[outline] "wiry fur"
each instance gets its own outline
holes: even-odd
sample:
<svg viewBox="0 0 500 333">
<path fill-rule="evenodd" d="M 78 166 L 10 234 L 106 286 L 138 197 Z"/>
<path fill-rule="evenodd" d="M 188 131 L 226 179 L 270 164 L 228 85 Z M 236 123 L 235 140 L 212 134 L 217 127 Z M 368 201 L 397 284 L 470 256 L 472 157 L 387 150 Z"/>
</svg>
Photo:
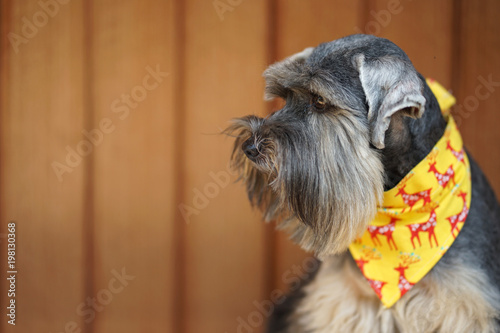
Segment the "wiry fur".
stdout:
<svg viewBox="0 0 500 333">
<path fill-rule="evenodd" d="M 241 178 L 245 181 L 251 202 L 262 209 L 267 220 L 279 218 L 281 228 L 289 232 L 294 240 L 306 250 L 315 252 L 320 258 L 346 249 L 349 244 L 366 229 L 368 223 L 374 216 L 383 192 L 383 171 L 378 152 L 370 148 L 367 123 L 360 113 L 338 109 L 330 113 L 320 114 L 310 112 L 302 100 L 308 97 L 304 91 L 304 97 L 289 96 L 286 107 L 265 119 L 248 117 L 236 120 L 229 130 L 237 136 L 233 156 L 234 166 L 241 171 Z M 241 147 L 249 138 L 262 150 L 256 163 L 251 161 L 243 153 Z M 301 111 L 292 116 L 288 115 L 296 107 Z M 309 84 L 308 79 L 303 84 Z"/>
<path fill-rule="evenodd" d="M 350 243 L 363 232 L 375 213 L 384 191 L 393 187 L 418 163 L 425 157 L 443 134 L 446 125 L 436 100 L 422 76 L 416 71 L 405 53 L 388 40 L 366 35 L 354 35 L 303 51 L 269 67 L 265 72 L 267 98 L 280 97 L 287 103 L 282 109 L 264 118 L 249 116 L 235 120 L 225 133 L 236 137 L 231 161 L 245 183 L 251 203 L 262 210 L 267 221 L 276 220 L 304 249 L 315 252 L 324 262 L 316 276 L 278 308 L 270 322 L 269 333 L 381 332 L 497 332 L 500 312 L 500 272 L 497 256 L 500 251 L 500 207 L 484 176 L 471 157 L 472 201 L 466 224 L 454 243 L 437 265 L 390 309 L 385 309 L 346 251 Z M 318 104 L 318 95 L 325 101 Z"/>
<path fill-rule="evenodd" d="M 343 332 L 358 333 L 394 333 L 399 332 L 410 333 L 431 332 L 454 333 L 494 333 L 496 326 L 494 319 L 496 310 L 492 305 L 499 302 L 498 294 L 494 292 L 488 293 L 486 297 L 484 291 L 490 284 L 488 277 L 480 270 L 457 258 L 451 267 L 433 270 L 390 309 L 384 308 L 349 255 L 329 259 L 324 262 L 314 281 L 303 289 L 304 297 L 290 317 L 291 324 L 286 332 L 293 333 L 313 332 L 318 333 Z"/>
</svg>

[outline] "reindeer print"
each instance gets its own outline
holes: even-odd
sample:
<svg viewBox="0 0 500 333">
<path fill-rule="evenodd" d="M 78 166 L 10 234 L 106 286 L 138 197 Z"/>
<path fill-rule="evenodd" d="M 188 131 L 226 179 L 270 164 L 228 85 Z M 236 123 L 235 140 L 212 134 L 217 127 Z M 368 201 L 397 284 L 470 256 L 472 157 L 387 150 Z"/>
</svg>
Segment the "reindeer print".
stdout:
<svg viewBox="0 0 500 333">
<path fill-rule="evenodd" d="M 447 218 L 451 226 L 451 232 L 454 238 L 456 238 L 455 231 L 456 231 L 458 235 L 458 223 L 464 223 L 468 215 L 469 209 L 467 208 L 466 197 L 467 193 L 460 191 L 458 195 L 457 196 L 462 198 L 463 202 L 463 206 L 461 211 L 457 214 L 451 216 Z"/>
<path fill-rule="evenodd" d="M 398 287 L 400 291 L 402 297 L 406 292 L 412 288 L 415 283 L 410 282 L 406 277 L 405 273 L 406 269 L 408 269 L 410 265 L 420 261 L 420 257 L 416 255 L 412 254 L 403 254 L 399 256 L 401 261 L 398 267 L 394 268 L 395 270 L 399 272 L 399 278 Z"/>
<path fill-rule="evenodd" d="M 434 232 L 434 228 L 436 227 L 437 223 L 436 214 L 435 210 L 437 206 L 432 208 L 429 219 L 421 223 L 418 223 L 407 225 L 411 233 L 411 242 L 415 250 L 415 246 L 414 239 L 416 238 L 420 246 L 422 246 L 419 236 L 420 232 L 428 233 L 430 246 L 432 247 L 432 239 L 434 239 L 436 246 L 439 246 L 437 238 Z"/>
<path fill-rule="evenodd" d="M 358 266 L 368 282 L 379 298 L 382 298 L 381 293 L 382 289 L 387 283 L 387 282 L 371 279 L 366 276 L 364 269 L 365 264 L 367 264 L 372 260 L 377 260 L 381 259 L 381 254 L 376 251 L 376 249 L 365 248 L 362 255 L 360 259 L 356 260 L 355 261 Z"/>
<path fill-rule="evenodd" d="M 429 164 L 429 168 L 428 172 L 433 172 L 434 175 L 440 186 L 444 188 L 446 188 L 446 187 L 450 181 L 451 180 L 455 185 L 455 173 L 453 167 L 453 165 L 450 165 L 447 170 L 443 173 L 439 172 L 436 168 L 436 162 L 434 162 Z"/>
<path fill-rule="evenodd" d="M 390 250 L 393 250 L 392 245 L 393 245 L 395 250 L 397 250 L 398 249 L 396 244 L 392 236 L 393 233 L 395 229 L 395 225 L 396 223 L 399 219 L 392 217 L 391 216 L 391 220 L 389 224 L 381 226 L 374 226 L 372 225 L 368 226 L 368 231 L 375 246 L 380 245 L 382 245 L 380 241 L 377 236 L 377 235 L 381 235 L 386 237 Z"/>
<path fill-rule="evenodd" d="M 465 164 L 464 155 L 464 150 L 463 148 L 458 151 L 455 150 L 451 145 L 450 140 L 447 140 L 447 144 L 446 149 L 448 150 L 456 157 L 457 161 L 461 162 Z"/>
</svg>

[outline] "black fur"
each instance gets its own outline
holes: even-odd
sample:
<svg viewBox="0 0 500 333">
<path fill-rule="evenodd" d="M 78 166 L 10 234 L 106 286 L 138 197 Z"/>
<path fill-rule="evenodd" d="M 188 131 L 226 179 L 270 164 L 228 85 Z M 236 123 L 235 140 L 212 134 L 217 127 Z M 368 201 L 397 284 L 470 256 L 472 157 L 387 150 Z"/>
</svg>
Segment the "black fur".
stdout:
<svg viewBox="0 0 500 333">
<path fill-rule="evenodd" d="M 295 289 L 288 295 L 286 297 L 285 301 L 275 306 L 274 311 L 268 323 L 267 332 L 272 333 L 285 333 L 287 329 L 288 325 L 288 320 L 289 315 L 293 312 L 293 310 L 304 296 L 303 288 L 314 279 L 322 263 L 318 261 L 316 267 L 316 271 L 306 274 L 301 281 L 299 287 Z"/>
</svg>

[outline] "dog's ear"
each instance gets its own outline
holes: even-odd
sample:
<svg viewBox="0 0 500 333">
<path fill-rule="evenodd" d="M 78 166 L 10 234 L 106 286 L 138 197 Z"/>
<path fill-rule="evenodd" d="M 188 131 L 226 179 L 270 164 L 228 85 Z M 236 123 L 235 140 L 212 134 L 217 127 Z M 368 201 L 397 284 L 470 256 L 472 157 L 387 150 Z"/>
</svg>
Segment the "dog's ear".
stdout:
<svg viewBox="0 0 500 333">
<path fill-rule="evenodd" d="M 279 62 L 273 64 L 266 69 L 263 74 L 266 81 L 265 100 L 271 100 L 277 97 L 286 97 L 286 89 L 296 85 L 300 86 L 301 80 L 304 70 L 304 64 L 312 53 L 314 49 L 313 47 L 308 47 L 302 51 L 292 55 Z"/>
<path fill-rule="evenodd" d="M 394 56 L 387 56 L 367 60 L 363 54 L 359 54 L 353 57 L 354 64 L 358 69 L 360 81 L 366 96 L 369 109 L 368 112 L 368 118 L 371 128 L 371 140 L 373 145 L 382 150 L 385 146 L 384 140 L 385 133 L 389 127 L 392 115 L 398 112 L 401 114 L 415 118 L 421 117 L 424 111 L 426 100 L 423 94 L 424 86 L 417 72 L 411 63 L 407 60 Z"/>
<path fill-rule="evenodd" d="M 310 56 L 314 49 L 314 47 L 307 47 L 302 51 L 292 55 L 285 59 L 285 60 L 294 61 L 305 61 Z"/>
</svg>

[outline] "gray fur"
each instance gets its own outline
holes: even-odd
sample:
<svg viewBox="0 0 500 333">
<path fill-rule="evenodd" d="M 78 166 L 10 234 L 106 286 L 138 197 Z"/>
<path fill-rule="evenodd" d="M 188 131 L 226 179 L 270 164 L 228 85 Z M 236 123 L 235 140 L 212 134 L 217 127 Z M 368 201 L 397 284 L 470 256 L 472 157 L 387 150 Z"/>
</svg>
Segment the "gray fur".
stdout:
<svg viewBox="0 0 500 333">
<path fill-rule="evenodd" d="M 266 84 L 266 98 L 281 97 L 287 105 L 265 118 L 249 116 L 235 120 L 225 133 L 235 137 L 232 162 L 246 186 L 250 202 L 262 210 L 267 221 L 277 220 L 279 227 L 289 232 L 293 240 L 328 263 L 344 259 L 348 245 L 363 232 L 375 213 L 384 191 L 393 187 L 417 164 L 424 158 L 443 134 L 446 125 L 436 100 L 422 76 L 416 71 L 405 53 L 389 40 L 365 35 L 353 35 L 303 51 L 271 66 L 264 73 Z M 498 327 L 495 321 L 500 313 L 500 269 L 496 257 L 500 251 L 500 210 L 497 200 L 482 173 L 471 158 L 473 184 L 472 203 L 467 223 L 452 247 L 427 277 L 402 298 L 392 312 L 377 312 L 380 304 L 373 292 L 358 299 L 349 294 L 351 308 L 358 303 L 366 316 L 357 320 L 350 318 L 345 307 L 334 305 L 343 300 L 333 297 L 329 304 L 323 304 L 316 310 L 318 297 L 322 292 L 329 275 L 320 273 L 294 297 L 279 308 L 271 321 L 269 332 L 330 332 L 329 327 L 342 327 L 361 332 L 368 331 L 367 327 L 389 327 L 389 331 L 413 332 L 419 320 L 427 320 L 422 311 L 427 311 L 425 304 L 435 304 L 442 312 L 432 317 L 436 322 L 422 323 L 433 330 L 447 332 L 459 324 L 472 330 L 495 331 Z M 348 288 L 367 285 L 359 271 L 352 272 L 343 264 L 335 264 L 334 274 L 344 274 L 332 279 L 332 291 L 344 292 Z M 321 324 L 321 314 L 314 311 L 332 311 L 330 322 Z M 453 273 L 461 284 L 459 293 L 449 286 Z M 470 314 L 465 319 L 446 313 L 446 308 L 456 308 L 457 315 Z M 440 291 L 438 298 L 434 299 L 431 290 Z M 450 303 L 446 295 L 453 295 L 455 303 Z M 482 313 L 473 314 L 474 308 L 481 308 Z M 467 300 L 467 289 L 472 299 Z"/>
</svg>

